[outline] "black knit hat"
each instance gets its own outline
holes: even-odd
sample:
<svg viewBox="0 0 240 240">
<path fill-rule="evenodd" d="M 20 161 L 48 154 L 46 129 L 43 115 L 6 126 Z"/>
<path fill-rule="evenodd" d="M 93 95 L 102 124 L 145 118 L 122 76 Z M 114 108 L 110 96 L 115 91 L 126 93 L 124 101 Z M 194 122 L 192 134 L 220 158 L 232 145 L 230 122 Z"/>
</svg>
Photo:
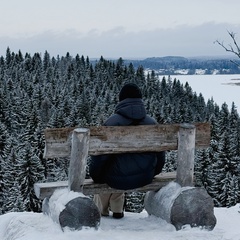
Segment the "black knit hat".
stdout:
<svg viewBox="0 0 240 240">
<path fill-rule="evenodd" d="M 133 83 L 129 83 L 125 85 L 124 85 L 121 90 L 119 94 L 119 101 L 121 101 L 127 98 L 142 98 L 142 94 L 141 91 L 137 85 Z"/>
</svg>

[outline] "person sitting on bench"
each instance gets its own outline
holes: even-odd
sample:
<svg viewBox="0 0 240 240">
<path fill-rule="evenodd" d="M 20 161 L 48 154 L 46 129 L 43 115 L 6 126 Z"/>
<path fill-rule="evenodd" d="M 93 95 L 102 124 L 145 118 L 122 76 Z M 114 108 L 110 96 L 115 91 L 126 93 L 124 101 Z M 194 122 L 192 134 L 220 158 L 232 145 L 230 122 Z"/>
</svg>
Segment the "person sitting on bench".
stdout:
<svg viewBox="0 0 240 240">
<path fill-rule="evenodd" d="M 91 156 L 91 161 L 89 167 L 89 173 L 94 182 L 99 183 L 106 183 L 113 188 L 125 190 L 137 188 L 151 183 L 155 175 L 159 174 L 161 172 L 165 162 L 165 152 L 153 153 L 155 152 L 149 152 L 145 153 L 129 153 Z M 146 114 L 146 110 L 143 103 L 141 89 L 135 84 L 129 83 L 123 86 L 119 94 L 119 102 L 116 107 L 115 112 L 104 124 L 106 126 L 119 126 L 142 125 L 152 125 L 157 124 L 156 120 Z M 112 210 L 114 218 L 122 218 L 124 215 L 124 193 L 103 194 L 94 195 L 94 200 L 100 211 L 102 216 L 109 216 L 109 210 Z"/>
</svg>

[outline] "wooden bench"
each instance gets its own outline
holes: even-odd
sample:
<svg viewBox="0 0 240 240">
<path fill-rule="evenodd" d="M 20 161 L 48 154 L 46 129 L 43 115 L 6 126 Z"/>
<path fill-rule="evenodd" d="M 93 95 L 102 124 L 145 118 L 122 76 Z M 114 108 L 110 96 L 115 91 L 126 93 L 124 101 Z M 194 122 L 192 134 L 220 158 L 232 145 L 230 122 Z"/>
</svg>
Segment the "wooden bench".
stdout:
<svg viewBox="0 0 240 240">
<path fill-rule="evenodd" d="M 109 127 L 105 126 L 84 128 L 71 128 L 45 129 L 45 147 L 44 158 L 70 157 L 68 181 L 55 182 L 35 183 L 34 188 L 37 198 L 44 199 L 42 208 L 44 213 L 48 215 L 63 228 L 67 227 L 71 229 L 78 230 L 85 226 L 98 228 L 100 224 L 101 218 L 99 210 L 92 200 L 81 194 L 90 195 L 100 193 L 127 192 L 126 191 L 111 188 L 106 184 L 99 184 L 95 183 L 90 179 L 85 179 L 86 173 L 87 159 L 89 155 L 114 154 L 119 154 L 129 152 L 155 152 L 171 150 L 178 150 L 177 164 L 177 168 L 176 172 L 162 173 L 154 178 L 152 183 L 137 189 L 132 189 L 127 191 L 147 191 L 144 202 L 146 211 L 150 214 L 161 218 L 174 225 L 177 230 L 181 229 L 184 225 L 189 224 L 194 227 L 199 226 L 212 230 L 216 224 L 216 218 L 214 215 L 214 207 L 212 199 L 207 193 L 205 189 L 194 187 L 194 162 L 195 148 L 205 148 L 209 146 L 210 140 L 210 123 L 196 123 L 194 124 L 179 124 L 132 126 L 116 126 Z M 77 195 L 72 200 L 68 197 L 73 194 L 68 190 L 74 191 Z M 54 190 L 64 188 L 66 190 Z M 61 207 L 55 207 L 59 205 L 59 202 Z"/>
<path fill-rule="evenodd" d="M 125 191 L 111 188 L 106 184 L 99 184 L 95 183 L 90 179 L 85 179 L 87 159 L 88 155 L 112 154 L 116 154 L 128 152 L 156 152 L 170 150 L 178 150 L 177 171 L 168 173 L 162 173 L 154 178 L 152 183 L 137 189 L 127 190 L 130 191 L 144 191 L 157 190 L 166 185 L 170 182 L 176 180 L 182 187 L 187 186 L 193 186 L 194 164 L 194 158 L 195 148 L 205 148 L 209 146 L 210 140 L 210 123 L 197 123 L 193 124 L 177 124 L 133 126 L 103 126 L 84 128 L 64 128 L 46 129 L 44 133 L 45 135 L 45 145 L 44 158 L 70 157 L 68 181 L 37 183 L 33 184 L 36 196 L 41 199 L 51 196 L 56 189 L 68 187 L 71 191 L 82 192 L 86 195 L 101 193 L 118 192 L 125 192 Z"/>
</svg>

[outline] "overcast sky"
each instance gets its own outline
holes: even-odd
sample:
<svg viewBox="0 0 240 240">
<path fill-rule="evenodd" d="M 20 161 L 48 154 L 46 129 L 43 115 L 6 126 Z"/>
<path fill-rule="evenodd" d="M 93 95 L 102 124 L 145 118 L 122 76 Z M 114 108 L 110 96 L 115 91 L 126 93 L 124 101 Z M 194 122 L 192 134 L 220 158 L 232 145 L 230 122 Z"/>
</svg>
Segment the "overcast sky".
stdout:
<svg viewBox="0 0 240 240">
<path fill-rule="evenodd" d="M 97 58 L 101 56 L 108 58 L 139 58 L 167 56 L 171 55 L 188 57 L 193 56 L 210 56 L 231 55 L 213 41 L 220 40 L 227 44 L 232 43 L 227 31 L 234 31 L 240 43 L 240 0 L 67 0 L 0 0 L 0 55 L 5 55 L 8 46 L 12 52 L 16 52 L 20 49 L 24 53 L 33 53 L 38 52 L 43 53 L 47 50 L 52 56 L 65 55 L 68 51 L 73 57 L 77 54 Z"/>
</svg>

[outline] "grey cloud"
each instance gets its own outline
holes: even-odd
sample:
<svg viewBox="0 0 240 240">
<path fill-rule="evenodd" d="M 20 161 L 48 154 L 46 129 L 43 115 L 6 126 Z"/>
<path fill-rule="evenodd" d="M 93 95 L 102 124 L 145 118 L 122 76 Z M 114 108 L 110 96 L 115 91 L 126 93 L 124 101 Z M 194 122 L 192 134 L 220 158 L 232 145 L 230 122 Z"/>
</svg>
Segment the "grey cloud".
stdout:
<svg viewBox="0 0 240 240">
<path fill-rule="evenodd" d="M 95 29 L 91 30 L 86 35 L 71 29 L 64 32 L 58 32 L 48 31 L 32 37 L 20 38 L 0 38 L 0 55 L 5 55 L 6 49 L 9 45 L 11 51 L 18 51 L 19 49 L 23 52 L 33 53 L 38 52 L 44 53 L 46 49 L 52 56 L 60 55 L 64 55 L 68 52 L 73 56 L 77 54 L 87 56 L 93 58 L 102 56 L 116 58 L 120 57 L 127 58 L 136 58 L 164 56 L 170 55 L 189 56 L 203 56 L 225 55 L 224 51 L 219 45 L 212 43 L 216 40 L 224 41 L 227 44 L 231 42 L 227 30 L 236 32 L 240 29 L 240 25 L 218 24 L 211 22 L 196 26 L 183 25 L 172 29 L 161 29 L 149 30 L 138 32 L 128 32 L 122 27 L 117 27 L 108 31 L 100 32 Z"/>
</svg>

